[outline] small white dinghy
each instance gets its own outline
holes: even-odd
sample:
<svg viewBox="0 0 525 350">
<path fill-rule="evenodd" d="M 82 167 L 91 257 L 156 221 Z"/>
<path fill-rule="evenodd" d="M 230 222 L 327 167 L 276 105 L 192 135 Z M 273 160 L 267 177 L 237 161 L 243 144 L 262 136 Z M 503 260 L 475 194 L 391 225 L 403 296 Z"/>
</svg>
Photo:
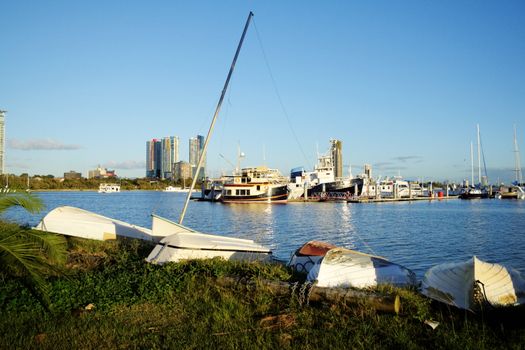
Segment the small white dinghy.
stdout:
<svg viewBox="0 0 525 350">
<path fill-rule="evenodd" d="M 164 236 L 157 236 L 149 229 L 130 224 L 126 222 L 106 217 L 89 211 L 74 207 L 68 206 L 62 206 L 54 209 L 47 214 L 33 229 L 83 238 L 98 240 L 108 240 L 117 239 L 117 237 L 124 237 L 133 238 L 151 241 L 158 241 Z"/>
<path fill-rule="evenodd" d="M 330 249 L 336 248 L 336 246 L 330 243 L 319 241 L 309 241 L 294 252 L 288 264 L 293 270 L 299 273 L 308 274 L 308 273 L 316 263 L 323 259 L 323 258 Z"/>
<path fill-rule="evenodd" d="M 182 260 L 201 259 L 208 259 L 218 257 L 228 260 L 257 261 L 268 261 L 272 259 L 272 254 L 271 250 L 250 240 L 213 235 L 200 233 L 161 217 L 153 215 L 153 233 L 166 235 L 155 247 L 145 260 L 152 263 L 162 264 L 168 262 L 177 262 Z"/>
<path fill-rule="evenodd" d="M 429 269 L 425 274 L 422 284 L 421 293 L 430 298 L 460 308 L 474 311 L 484 304 L 489 304 L 493 306 L 503 306 L 520 305 L 525 303 L 525 280 L 518 271 L 499 264 L 484 262 L 475 256 L 465 262 L 440 264 Z"/>
<path fill-rule="evenodd" d="M 382 284 L 391 284 L 397 286 L 413 286 L 417 283 L 415 275 L 412 271 L 401 265 L 389 261 L 383 258 L 348 249 L 337 247 L 331 247 L 329 243 L 319 244 L 324 242 L 314 242 L 317 247 L 322 248 L 316 250 L 320 253 L 326 249 L 324 256 L 314 255 L 308 257 L 312 260 L 313 264 L 301 262 L 306 258 L 299 255 L 298 253 L 305 252 L 304 246 L 295 253 L 291 260 L 290 265 L 295 264 L 297 270 L 297 266 L 301 266 L 307 274 L 307 281 L 316 282 L 317 287 L 351 287 L 360 288 L 373 287 Z M 312 245 L 309 241 L 306 245 Z"/>
</svg>

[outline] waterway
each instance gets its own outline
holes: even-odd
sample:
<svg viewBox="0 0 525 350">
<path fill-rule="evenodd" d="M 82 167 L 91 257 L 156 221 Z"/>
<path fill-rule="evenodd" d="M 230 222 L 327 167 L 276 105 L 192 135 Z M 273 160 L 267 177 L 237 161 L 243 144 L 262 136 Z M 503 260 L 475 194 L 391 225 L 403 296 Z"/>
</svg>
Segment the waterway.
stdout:
<svg viewBox="0 0 525 350">
<path fill-rule="evenodd" d="M 318 203 L 258 204 L 227 204 L 191 201 L 184 221 L 185 225 L 202 232 L 252 239 L 271 248 L 278 259 L 288 260 L 294 250 L 309 240 L 319 240 L 381 256 L 410 268 L 421 278 L 427 269 L 439 263 L 466 260 L 474 254 L 483 260 L 505 264 L 518 270 L 525 275 L 525 201 L 509 200 L 468 200 L 455 200 L 353 204 L 341 202 Z M 107 194 L 85 191 L 69 192 L 43 192 L 34 194 L 42 198 L 47 208 L 41 213 L 32 215 L 18 208 L 4 212 L 4 218 L 23 224 L 36 225 L 47 212 L 58 206 L 67 205 L 74 206 L 144 227 L 151 227 L 151 212 L 178 222 L 186 195 L 179 193 L 148 191 L 129 191 Z"/>
</svg>

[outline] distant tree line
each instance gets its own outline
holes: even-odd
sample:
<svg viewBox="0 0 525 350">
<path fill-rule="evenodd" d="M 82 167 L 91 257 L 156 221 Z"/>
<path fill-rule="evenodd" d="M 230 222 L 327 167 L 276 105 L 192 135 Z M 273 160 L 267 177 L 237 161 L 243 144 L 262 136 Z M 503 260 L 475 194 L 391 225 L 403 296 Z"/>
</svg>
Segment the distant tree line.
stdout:
<svg viewBox="0 0 525 350">
<path fill-rule="evenodd" d="M 98 190 L 100 183 L 115 183 L 120 185 L 122 190 L 162 190 L 168 186 L 190 186 L 192 179 L 190 178 L 178 181 L 143 178 L 128 179 L 126 178 L 90 178 L 70 179 L 56 178 L 52 175 L 38 175 L 30 176 L 24 173 L 19 176 L 11 174 L 5 174 L 0 176 L 0 188 L 4 188 L 8 187 L 11 191 L 24 191 L 29 190 L 33 191 L 44 190 Z M 196 188 L 201 188 L 199 183 Z"/>
</svg>

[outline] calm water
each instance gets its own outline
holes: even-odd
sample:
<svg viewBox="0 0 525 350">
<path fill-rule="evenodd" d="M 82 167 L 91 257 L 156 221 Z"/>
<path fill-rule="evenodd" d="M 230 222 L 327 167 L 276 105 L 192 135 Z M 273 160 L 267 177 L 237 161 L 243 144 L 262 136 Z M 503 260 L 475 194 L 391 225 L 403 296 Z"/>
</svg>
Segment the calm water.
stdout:
<svg viewBox="0 0 525 350">
<path fill-rule="evenodd" d="M 431 201 L 365 204 L 329 203 L 290 203 L 285 205 L 247 204 L 238 205 L 202 202 L 191 202 L 183 224 L 203 232 L 252 239 L 271 248 L 275 256 L 282 259 L 288 259 L 293 251 L 308 240 L 322 240 L 353 249 L 380 255 L 414 270 L 420 278 L 429 267 L 439 263 L 465 260 L 474 255 L 488 261 L 506 264 L 515 268 L 525 274 L 525 201 L 505 200 L 443 201 Z M 44 201 L 47 210 L 37 215 L 30 215 L 19 209 L 11 210 L 5 214 L 5 218 L 34 226 L 49 211 L 58 206 L 67 205 L 74 206 L 134 224 L 151 228 L 151 212 L 177 222 L 186 196 L 179 193 L 140 191 L 131 191 L 111 194 L 101 194 L 94 192 L 49 192 L 37 193 Z"/>
</svg>

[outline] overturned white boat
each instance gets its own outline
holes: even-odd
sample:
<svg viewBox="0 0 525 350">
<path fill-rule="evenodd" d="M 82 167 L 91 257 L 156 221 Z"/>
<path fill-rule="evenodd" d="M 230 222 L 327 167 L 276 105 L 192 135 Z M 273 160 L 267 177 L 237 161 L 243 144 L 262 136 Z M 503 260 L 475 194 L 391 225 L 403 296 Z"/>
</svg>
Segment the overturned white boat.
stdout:
<svg viewBox="0 0 525 350">
<path fill-rule="evenodd" d="M 413 286 L 417 283 L 415 275 L 412 271 L 401 265 L 389 261 L 383 258 L 348 249 L 333 246 L 327 243 L 313 241 L 306 244 L 296 251 L 289 264 L 298 271 L 307 273 L 307 280 L 314 282 L 320 287 L 351 287 L 360 288 L 373 287 L 382 284 L 391 284 L 397 286 Z M 307 254 L 310 249 L 312 254 Z"/>
<path fill-rule="evenodd" d="M 160 264 L 168 262 L 177 262 L 182 260 L 203 259 L 207 259 L 219 257 L 228 260 L 257 261 L 269 261 L 272 257 L 272 253 L 270 249 L 256 243 L 252 240 L 227 237 L 201 233 L 161 217 L 153 215 L 153 231 L 159 234 L 167 235 L 155 247 L 146 259 L 149 262 Z"/>
<path fill-rule="evenodd" d="M 438 265 L 431 268 L 426 272 L 423 280 L 421 292 L 430 298 L 460 308 L 475 311 L 485 304 L 496 306 L 507 306 L 525 304 L 525 280 L 518 271 L 499 264 L 484 262 L 475 256 L 468 260 L 458 263 L 447 263 Z"/>
<path fill-rule="evenodd" d="M 311 270 L 313 266 L 323 259 L 323 258 L 330 249 L 336 248 L 336 246 L 330 243 L 319 241 L 309 241 L 294 252 L 288 264 L 295 272 L 306 274 Z"/>
<path fill-rule="evenodd" d="M 117 237 L 124 237 L 133 238 L 151 241 L 159 241 L 163 236 L 155 235 L 152 230 L 142 227 L 130 224 L 126 222 L 106 217 L 89 211 L 74 207 L 68 206 L 62 206 L 54 209 L 47 214 L 33 229 L 62 234 L 64 235 L 77 237 L 98 240 L 108 240 L 117 239 Z"/>
</svg>

